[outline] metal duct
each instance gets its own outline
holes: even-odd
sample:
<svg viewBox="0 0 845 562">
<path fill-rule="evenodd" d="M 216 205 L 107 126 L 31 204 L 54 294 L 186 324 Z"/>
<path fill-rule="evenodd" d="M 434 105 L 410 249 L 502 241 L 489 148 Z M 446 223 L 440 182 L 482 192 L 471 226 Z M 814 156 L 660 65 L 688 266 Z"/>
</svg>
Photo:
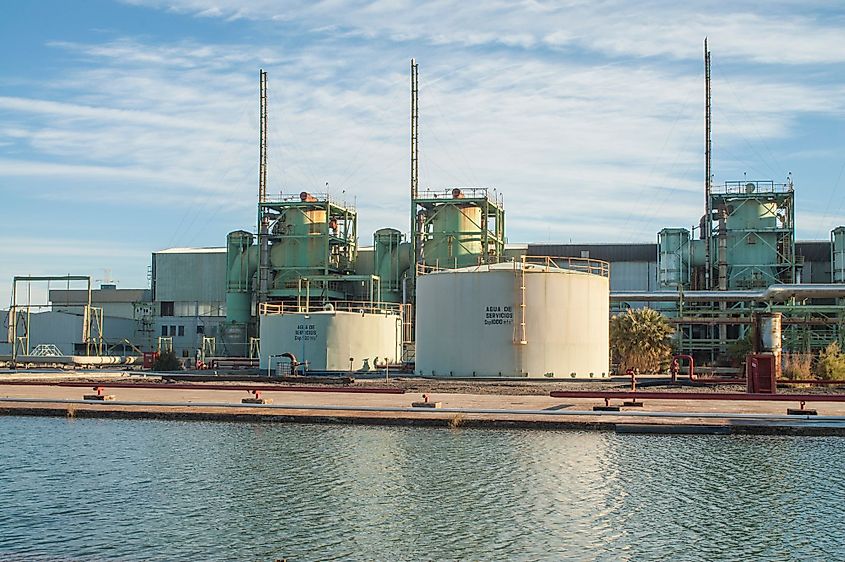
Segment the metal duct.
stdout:
<svg viewBox="0 0 845 562">
<path fill-rule="evenodd" d="M 683 292 L 671 291 L 645 292 L 611 291 L 610 296 L 610 301 L 637 302 L 672 302 L 681 300 L 702 302 L 747 301 L 757 301 L 782 302 L 794 297 L 803 299 L 808 298 L 845 298 L 845 286 L 838 284 L 782 284 L 769 286 L 766 290 L 753 291 L 740 291 L 736 290 L 722 291 L 693 291 Z"/>
</svg>

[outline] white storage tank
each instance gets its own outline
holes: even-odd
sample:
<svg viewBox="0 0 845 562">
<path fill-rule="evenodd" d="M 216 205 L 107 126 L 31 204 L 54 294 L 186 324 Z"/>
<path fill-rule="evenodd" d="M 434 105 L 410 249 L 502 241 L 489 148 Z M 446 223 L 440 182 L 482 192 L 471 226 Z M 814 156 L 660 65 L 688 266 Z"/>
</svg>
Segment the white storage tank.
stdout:
<svg viewBox="0 0 845 562">
<path fill-rule="evenodd" d="M 421 376 L 460 377 L 601 378 L 609 375 L 609 268 L 606 262 L 568 258 L 541 258 L 537 264 L 534 257 L 524 261 L 441 271 L 421 276 L 417 280 L 416 341 L 416 373 Z"/>
<path fill-rule="evenodd" d="M 276 372 L 277 364 L 290 361 L 282 355 L 291 354 L 298 363 L 307 363 L 308 371 L 369 371 L 384 363 L 397 364 L 401 359 L 402 335 L 402 318 L 397 306 L 389 307 L 348 306 L 343 310 L 336 310 L 330 305 L 321 310 L 305 312 L 289 311 L 278 305 L 264 305 L 260 315 L 260 369 Z"/>
</svg>

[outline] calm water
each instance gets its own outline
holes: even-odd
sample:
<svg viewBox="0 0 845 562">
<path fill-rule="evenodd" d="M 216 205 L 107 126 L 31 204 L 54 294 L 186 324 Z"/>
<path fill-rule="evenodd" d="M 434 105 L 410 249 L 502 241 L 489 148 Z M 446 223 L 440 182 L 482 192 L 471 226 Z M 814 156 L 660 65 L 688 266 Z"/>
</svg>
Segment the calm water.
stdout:
<svg viewBox="0 0 845 562">
<path fill-rule="evenodd" d="M 269 560 L 286 557 L 289 561 L 308 560 L 845 560 L 845 439 L 700 436 L 638 436 L 603 433 L 461 430 L 25 418 L 0 417 L 0 560 Z"/>
</svg>

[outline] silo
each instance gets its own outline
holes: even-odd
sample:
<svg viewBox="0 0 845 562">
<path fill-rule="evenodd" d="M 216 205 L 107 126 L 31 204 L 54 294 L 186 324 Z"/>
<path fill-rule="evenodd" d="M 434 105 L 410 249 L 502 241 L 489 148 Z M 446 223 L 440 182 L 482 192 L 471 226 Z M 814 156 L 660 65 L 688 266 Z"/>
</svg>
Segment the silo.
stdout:
<svg viewBox="0 0 845 562">
<path fill-rule="evenodd" d="M 832 257 L 831 262 L 832 268 L 832 281 L 835 283 L 845 283 L 845 226 L 841 226 L 834 229 L 831 233 L 831 247 Z"/>
<path fill-rule="evenodd" d="M 227 237 L 227 276 L 226 289 L 227 321 L 239 324 L 247 324 L 251 318 L 251 294 L 252 278 L 257 268 L 257 247 L 253 246 L 253 234 L 242 230 L 229 233 Z"/>
<path fill-rule="evenodd" d="M 730 274 L 729 286 L 743 288 L 768 286 L 777 280 L 777 265 L 780 261 L 778 254 L 779 249 L 777 216 L 778 206 L 776 202 L 765 198 L 761 194 L 760 198 L 751 198 L 730 200 L 728 208 L 726 242 Z"/>
<path fill-rule="evenodd" d="M 381 301 L 398 303 L 402 301 L 402 276 L 410 266 L 411 259 L 410 244 L 403 242 L 403 236 L 401 232 L 392 228 L 381 228 L 374 233 L 374 265 L 373 270 L 380 278 Z"/>
<path fill-rule="evenodd" d="M 302 272 L 322 273 L 325 263 L 326 252 L 325 247 L 328 230 L 326 210 L 321 208 L 309 208 L 291 207 L 283 211 L 275 225 L 273 234 L 279 238 L 272 245 L 270 252 L 270 263 L 274 269 L 295 269 Z"/>
<path fill-rule="evenodd" d="M 665 228 L 658 233 L 659 254 L 658 259 L 658 285 L 660 289 L 676 289 L 680 286 L 686 288 L 689 284 L 690 262 L 690 231 L 683 228 Z"/>
<path fill-rule="evenodd" d="M 444 268 L 457 268 L 477 265 L 484 261 L 483 240 L 486 228 L 482 219 L 483 215 L 482 209 L 475 198 L 468 201 L 460 188 L 454 188 L 451 193 L 451 198 L 443 200 L 432 212 L 429 220 L 430 226 L 425 239 L 424 261 L 426 265 Z"/>
<path fill-rule="evenodd" d="M 416 373 L 423 376 L 448 377 L 560 377 L 599 378 L 609 376 L 609 281 L 607 263 L 596 260 L 567 260 L 560 268 L 552 258 L 539 263 L 516 262 L 440 271 L 417 277 L 416 337 Z"/>
<path fill-rule="evenodd" d="M 462 267 L 477 264 L 482 251 L 481 207 L 473 205 L 449 205 L 441 208 L 432 220 L 433 231 L 432 240 L 426 246 L 425 260 L 427 264 L 443 267 Z"/>
</svg>

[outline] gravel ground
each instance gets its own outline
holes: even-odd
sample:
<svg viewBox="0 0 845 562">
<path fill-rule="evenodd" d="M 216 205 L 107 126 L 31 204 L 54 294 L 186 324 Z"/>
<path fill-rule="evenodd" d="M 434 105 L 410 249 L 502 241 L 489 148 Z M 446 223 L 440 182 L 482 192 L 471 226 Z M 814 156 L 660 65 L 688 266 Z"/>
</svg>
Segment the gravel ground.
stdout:
<svg viewBox="0 0 845 562">
<path fill-rule="evenodd" d="M 539 380 L 450 380 L 395 376 L 391 375 L 389 379 L 369 377 L 356 379 L 350 386 L 355 387 L 383 387 L 400 388 L 409 393 L 465 394 L 486 395 L 546 395 L 553 390 L 582 391 L 627 391 L 632 389 L 628 377 L 618 377 L 602 380 L 543 379 Z M 0 373 L 0 381 L 58 382 L 62 381 L 87 382 L 91 384 L 115 382 L 165 383 L 166 375 L 150 375 L 140 376 L 136 373 L 125 375 L 113 372 L 24 372 L 12 373 L 7 371 Z M 638 390 L 653 392 L 683 392 L 696 393 L 719 392 L 745 392 L 745 385 L 722 384 L 693 386 L 688 383 L 671 384 L 667 377 L 654 378 L 642 377 L 638 382 Z M 845 394 L 845 381 L 839 385 L 800 385 L 780 386 L 777 391 L 782 394 Z M 309 386 L 341 387 L 337 382 L 320 384 L 315 381 L 315 377 L 310 377 L 302 383 Z M 222 375 L 219 383 L 238 384 L 250 384 L 242 381 L 228 381 Z M 265 379 L 254 381 L 259 384 L 269 384 Z M 281 384 L 289 385 L 298 383 L 287 381 Z M 205 382 L 200 384 L 216 385 L 216 382 Z"/>
</svg>

